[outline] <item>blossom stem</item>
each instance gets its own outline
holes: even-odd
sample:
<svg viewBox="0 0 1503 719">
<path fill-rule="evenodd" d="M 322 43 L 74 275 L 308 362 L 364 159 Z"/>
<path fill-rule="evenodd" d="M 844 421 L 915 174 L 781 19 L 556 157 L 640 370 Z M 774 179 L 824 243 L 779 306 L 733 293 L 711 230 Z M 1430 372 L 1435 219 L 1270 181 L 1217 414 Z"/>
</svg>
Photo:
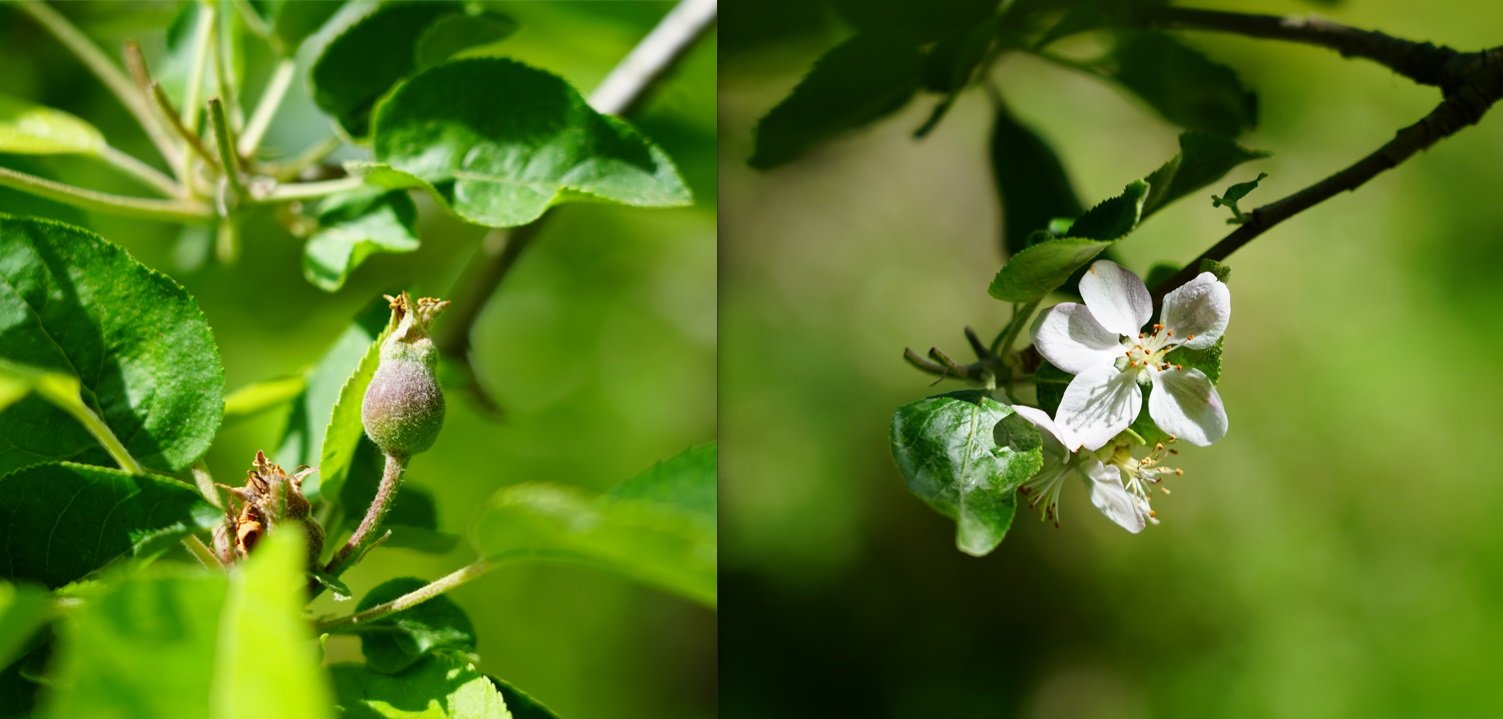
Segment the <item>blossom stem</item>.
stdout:
<svg viewBox="0 0 1503 719">
<path fill-rule="evenodd" d="M 359 526 L 343 546 L 331 559 L 324 569 L 324 573 L 337 577 L 351 564 L 359 561 L 364 553 L 378 536 L 384 518 L 389 511 L 398 493 L 408 458 L 386 453 L 383 475 L 374 498 Z"/>
<path fill-rule="evenodd" d="M 208 208 L 200 204 L 181 200 L 160 200 L 137 198 L 94 191 L 20 172 L 6 168 L 0 167 L 0 185 L 86 209 L 118 215 L 184 223 L 198 222 L 211 218 L 212 214 Z"/>
<path fill-rule="evenodd" d="M 133 156 L 106 145 L 101 148 L 99 157 L 107 163 L 168 197 L 176 197 L 181 189 L 171 178 Z"/>
<path fill-rule="evenodd" d="M 289 58 L 283 58 L 277 65 L 251 116 L 240 137 L 238 148 L 241 155 L 248 158 L 254 155 L 270 123 L 281 104 L 295 76 L 295 62 Z"/>
<path fill-rule="evenodd" d="M 343 633 L 354 633 L 360 631 L 363 624 L 415 606 L 455 588 L 496 568 L 498 563 L 486 560 L 479 560 L 413 591 L 392 600 L 352 615 L 319 623 L 318 632 Z"/>
</svg>

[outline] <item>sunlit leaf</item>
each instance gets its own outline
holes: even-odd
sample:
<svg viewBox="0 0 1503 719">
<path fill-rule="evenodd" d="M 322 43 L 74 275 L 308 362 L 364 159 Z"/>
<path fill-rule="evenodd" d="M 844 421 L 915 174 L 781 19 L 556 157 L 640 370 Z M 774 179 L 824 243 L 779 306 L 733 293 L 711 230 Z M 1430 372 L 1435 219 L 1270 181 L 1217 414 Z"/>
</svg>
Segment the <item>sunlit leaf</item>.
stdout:
<svg viewBox="0 0 1503 719">
<path fill-rule="evenodd" d="M 166 478 L 130 475 L 116 470 L 69 463 L 41 463 L 0 476 L 0 554 L 6 561 L 0 564 L 0 577 L 12 581 L 31 581 L 55 588 L 81 578 L 116 558 L 129 553 L 140 555 L 155 553 L 187 533 L 209 528 L 224 516 L 187 484 Z"/>
<path fill-rule="evenodd" d="M 504 16 L 468 10 L 464 3 L 439 1 L 435 2 L 391 2 L 382 4 L 331 40 L 314 64 L 311 73 L 311 84 L 316 104 L 333 117 L 351 138 L 364 138 L 370 131 L 373 111 L 379 101 L 393 86 L 418 70 L 441 61 L 465 49 L 498 41 L 514 32 L 516 24 Z M 450 98 L 451 103 L 461 102 L 462 94 Z"/>
<path fill-rule="evenodd" d="M 650 469 L 641 477 L 628 481 L 620 494 L 594 495 L 573 487 L 543 484 L 513 485 L 495 494 L 474 528 L 477 549 L 486 557 L 529 557 L 582 564 L 607 569 L 644 581 L 714 607 L 716 600 L 716 529 L 713 498 L 716 479 L 713 445 L 692 449 Z"/>
<path fill-rule="evenodd" d="M 27 642 L 37 630 L 43 626 L 51 615 L 52 600 L 47 592 L 33 585 L 0 582 L 0 667 L 9 666 L 24 649 Z"/>
<path fill-rule="evenodd" d="M 370 670 L 391 675 L 403 671 L 426 655 L 439 650 L 450 650 L 463 653 L 474 651 L 477 641 L 473 625 L 466 613 L 449 597 L 440 595 L 412 607 L 360 625 L 359 634 L 362 650 Z M 388 580 L 372 589 L 359 602 L 356 611 L 364 611 L 426 586 L 428 582 L 417 578 L 408 577 Z"/>
<path fill-rule="evenodd" d="M 507 59 L 475 58 L 449 62 L 424 71 L 401 85 L 378 109 L 374 125 L 374 155 L 378 161 L 424 185 L 462 219 L 497 228 L 530 223 L 552 205 L 572 201 L 597 201 L 643 207 L 669 207 L 687 205 L 692 197 L 675 167 L 663 151 L 621 120 L 596 113 L 574 89 L 558 77 Z"/>
<path fill-rule="evenodd" d="M 0 359 L 78 379 L 83 403 L 108 426 L 135 458 L 149 470 L 178 471 L 202 455 L 218 428 L 223 408 L 224 380 L 218 350 L 206 320 L 191 297 L 171 279 L 136 262 L 124 250 L 85 230 L 49 221 L 0 215 Z M 0 413 L 0 435 L 9 440 L 0 446 L 0 472 L 50 459 L 113 464 L 93 437 L 68 413 L 35 396 L 23 398 Z"/>
<path fill-rule="evenodd" d="M 0 93 L 0 153 L 29 154 L 98 154 L 105 146 L 105 139 L 99 131 L 84 120 L 62 111 L 38 105 L 22 99 Z"/>
<path fill-rule="evenodd" d="M 303 259 L 304 276 L 314 285 L 331 292 L 341 288 L 349 275 L 369 256 L 376 253 L 404 253 L 416 250 L 420 246 L 415 227 L 417 210 L 409 194 L 403 191 L 384 192 L 363 190 L 330 197 L 320 204 L 315 215 L 320 228 L 306 243 Z"/>
<path fill-rule="evenodd" d="M 430 656 L 399 674 L 383 674 L 358 664 L 337 664 L 330 667 L 337 701 L 346 719 L 513 719 L 502 695 L 485 675 L 481 674 L 465 657 L 452 652 L 441 652 Z"/>
</svg>

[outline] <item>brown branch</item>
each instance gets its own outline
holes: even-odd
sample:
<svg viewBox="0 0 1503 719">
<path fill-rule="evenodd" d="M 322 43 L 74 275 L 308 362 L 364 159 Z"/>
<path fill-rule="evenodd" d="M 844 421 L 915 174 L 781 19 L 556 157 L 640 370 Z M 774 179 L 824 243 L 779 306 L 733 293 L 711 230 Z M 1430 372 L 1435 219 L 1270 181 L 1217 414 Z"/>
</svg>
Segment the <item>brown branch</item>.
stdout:
<svg viewBox="0 0 1503 719">
<path fill-rule="evenodd" d="M 1374 61 L 1420 84 L 1442 87 L 1452 87 L 1458 80 L 1455 65 L 1464 63 L 1466 55 L 1449 47 L 1399 38 L 1380 32 L 1356 28 L 1316 17 L 1290 17 L 1187 8 L 1167 7 L 1153 12 L 1145 18 L 1148 24 L 1169 28 L 1225 32 L 1252 37 L 1303 43 L 1335 50 L 1344 57 L 1358 57 Z"/>
<path fill-rule="evenodd" d="M 1154 289 L 1154 300 L 1160 300 L 1168 291 L 1193 279 L 1202 259 L 1222 260 L 1281 222 L 1340 193 L 1355 190 L 1377 175 L 1400 164 L 1419 152 L 1479 121 L 1492 106 L 1503 97 L 1503 47 L 1468 55 L 1468 60 L 1457 72 L 1464 82 L 1449 92 L 1437 107 L 1417 122 L 1399 130 L 1394 137 L 1370 154 L 1338 172 L 1300 191 L 1251 211 L 1246 222 Z"/>
</svg>

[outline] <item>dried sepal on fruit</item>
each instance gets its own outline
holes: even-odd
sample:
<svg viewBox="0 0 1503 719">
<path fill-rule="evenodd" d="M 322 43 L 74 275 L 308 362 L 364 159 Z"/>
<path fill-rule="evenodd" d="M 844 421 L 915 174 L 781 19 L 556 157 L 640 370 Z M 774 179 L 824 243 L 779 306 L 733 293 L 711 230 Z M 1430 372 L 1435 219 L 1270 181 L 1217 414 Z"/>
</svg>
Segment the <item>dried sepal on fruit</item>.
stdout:
<svg viewBox="0 0 1503 719">
<path fill-rule="evenodd" d="M 214 530 L 215 550 L 226 564 L 235 563 L 249 555 L 267 532 L 277 531 L 282 526 L 300 526 L 305 533 L 309 557 L 308 567 L 316 567 L 322 550 L 324 537 L 322 528 L 311 515 L 311 505 L 302 492 L 302 481 L 316 470 L 301 466 L 289 474 L 259 451 L 242 487 L 224 487 L 229 493 L 225 521 Z"/>
<path fill-rule="evenodd" d="M 426 450 L 434 443 L 441 428 L 445 412 L 445 400 L 436 375 L 439 353 L 430 336 L 431 323 L 450 303 L 430 297 L 414 301 L 406 292 L 395 297 L 387 296 L 391 306 L 393 328 L 380 347 L 380 361 L 362 401 L 362 420 L 367 435 L 387 455 L 406 458 Z"/>
</svg>

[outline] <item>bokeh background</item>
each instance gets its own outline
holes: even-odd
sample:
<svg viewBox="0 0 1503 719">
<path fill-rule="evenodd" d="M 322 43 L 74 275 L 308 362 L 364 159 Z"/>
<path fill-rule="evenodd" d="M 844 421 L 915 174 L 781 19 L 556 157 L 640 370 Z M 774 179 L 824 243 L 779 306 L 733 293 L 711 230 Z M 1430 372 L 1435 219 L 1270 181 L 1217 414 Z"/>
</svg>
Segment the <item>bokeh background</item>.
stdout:
<svg viewBox="0 0 1503 719">
<path fill-rule="evenodd" d="M 895 407 L 943 390 L 900 360 L 904 346 L 968 355 L 961 331 L 968 323 L 990 338 L 1008 314 L 985 290 L 1000 264 L 998 207 L 988 166 L 989 101 L 973 89 L 927 141 L 911 139 L 931 105 L 916 102 L 891 119 L 823 146 L 800 162 L 762 174 L 747 168 L 754 122 L 788 92 L 818 55 L 848 33 L 821 3 L 727 4 L 723 21 L 720 95 L 722 316 L 722 717 L 1327 717 L 1490 716 L 1503 713 L 1503 686 L 1495 677 L 1503 651 L 1503 475 L 1496 467 L 1503 408 L 1500 260 L 1503 256 L 1503 118 L 1490 117 L 1351 194 L 1336 197 L 1278 227 L 1229 259 L 1234 309 L 1220 390 L 1230 413 L 1231 433 L 1213 448 L 1183 451 L 1184 475 L 1155 506 L 1163 523 L 1133 537 L 1108 522 L 1071 486 L 1059 530 L 1022 511 L 994 555 L 976 560 L 953 549 L 953 525 L 907 493 L 889 455 L 887 432 Z M 1117 247 L 1124 263 L 1141 273 L 1160 261 L 1185 262 L 1229 230 L 1208 196 L 1264 170 L 1270 177 L 1246 202 L 1253 207 L 1302 188 L 1366 154 L 1433 107 L 1439 96 L 1370 63 L 1303 46 L 1187 32 L 1183 37 L 1235 69 L 1261 96 L 1261 124 L 1243 143 L 1276 153 L 1160 213 Z M 1087 204 L 1115 194 L 1174 155 L 1177 131 L 1117 88 L 1031 58 L 1008 57 L 991 74 L 1012 108 L 1055 144 Z M 1470 50 L 1503 44 L 1503 7 L 1494 2 L 1355 0 L 1334 4 L 1201 1 L 1197 6 L 1279 13 L 1310 13 Z"/>
<path fill-rule="evenodd" d="M 662 211 L 575 204 L 561 209 L 488 305 L 473 338 L 480 376 L 505 411 L 497 421 L 453 393 L 444 432 L 433 449 L 413 460 L 407 482 L 433 492 L 442 529 L 463 533 L 489 494 L 509 483 L 546 480 L 600 490 L 715 434 L 716 281 L 715 44 L 713 36 L 692 50 L 634 120 L 675 159 L 697 197 L 694 207 Z M 715 714 L 716 622 L 711 610 L 604 573 L 562 566 L 521 564 L 493 572 L 451 593 L 477 625 L 481 669 L 510 681 L 567 717 L 704 718 Z M 206 236 L 166 224 L 90 215 L 0 189 L 0 211 L 56 217 L 88 226 L 183 284 L 205 311 L 222 351 L 229 389 L 298 372 L 318 358 L 356 314 L 379 294 L 397 289 L 446 294 L 485 232 L 458 222 L 431 204 L 420 204 L 422 248 L 412 255 L 375 255 L 338 294 L 326 294 L 303 280 L 300 244 L 267 215 L 248 222 L 238 263 L 215 263 Z M 665 2 L 494 3 L 520 22 L 520 31 L 485 53 L 510 56 L 555 72 L 588 93 L 672 5 Z M 143 158 L 155 154 L 132 120 L 77 61 L 21 13 L 0 4 L 0 91 L 70 111 L 101 128 L 116 146 Z M 112 54 L 126 38 L 139 38 L 155 60 L 178 3 L 63 3 L 60 8 Z M 331 124 L 312 107 L 305 72 L 328 31 L 305 45 L 298 79 L 267 140 L 268 149 L 290 155 L 331 135 Z M 226 426 L 207 459 L 218 481 L 239 482 L 256 450 L 277 448 L 286 413 L 275 411 Z M 469 562 L 474 554 L 464 544 L 445 556 L 380 548 L 346 578 L 357 595 L 395 575 L 436 578 Z M 132 181 L 85 159 L 3 157 L 0 164 L 113 192 L 143 194 Z M 358 641 L 339 637 L 329 641 L 329 661 L 359 660 Z M 253 94 L 269 72 L 269 59 L 252 48 L 247 60 Z M 322 598 L 318 612 L 346 614 L 353 608 Z"/>
</svg>

